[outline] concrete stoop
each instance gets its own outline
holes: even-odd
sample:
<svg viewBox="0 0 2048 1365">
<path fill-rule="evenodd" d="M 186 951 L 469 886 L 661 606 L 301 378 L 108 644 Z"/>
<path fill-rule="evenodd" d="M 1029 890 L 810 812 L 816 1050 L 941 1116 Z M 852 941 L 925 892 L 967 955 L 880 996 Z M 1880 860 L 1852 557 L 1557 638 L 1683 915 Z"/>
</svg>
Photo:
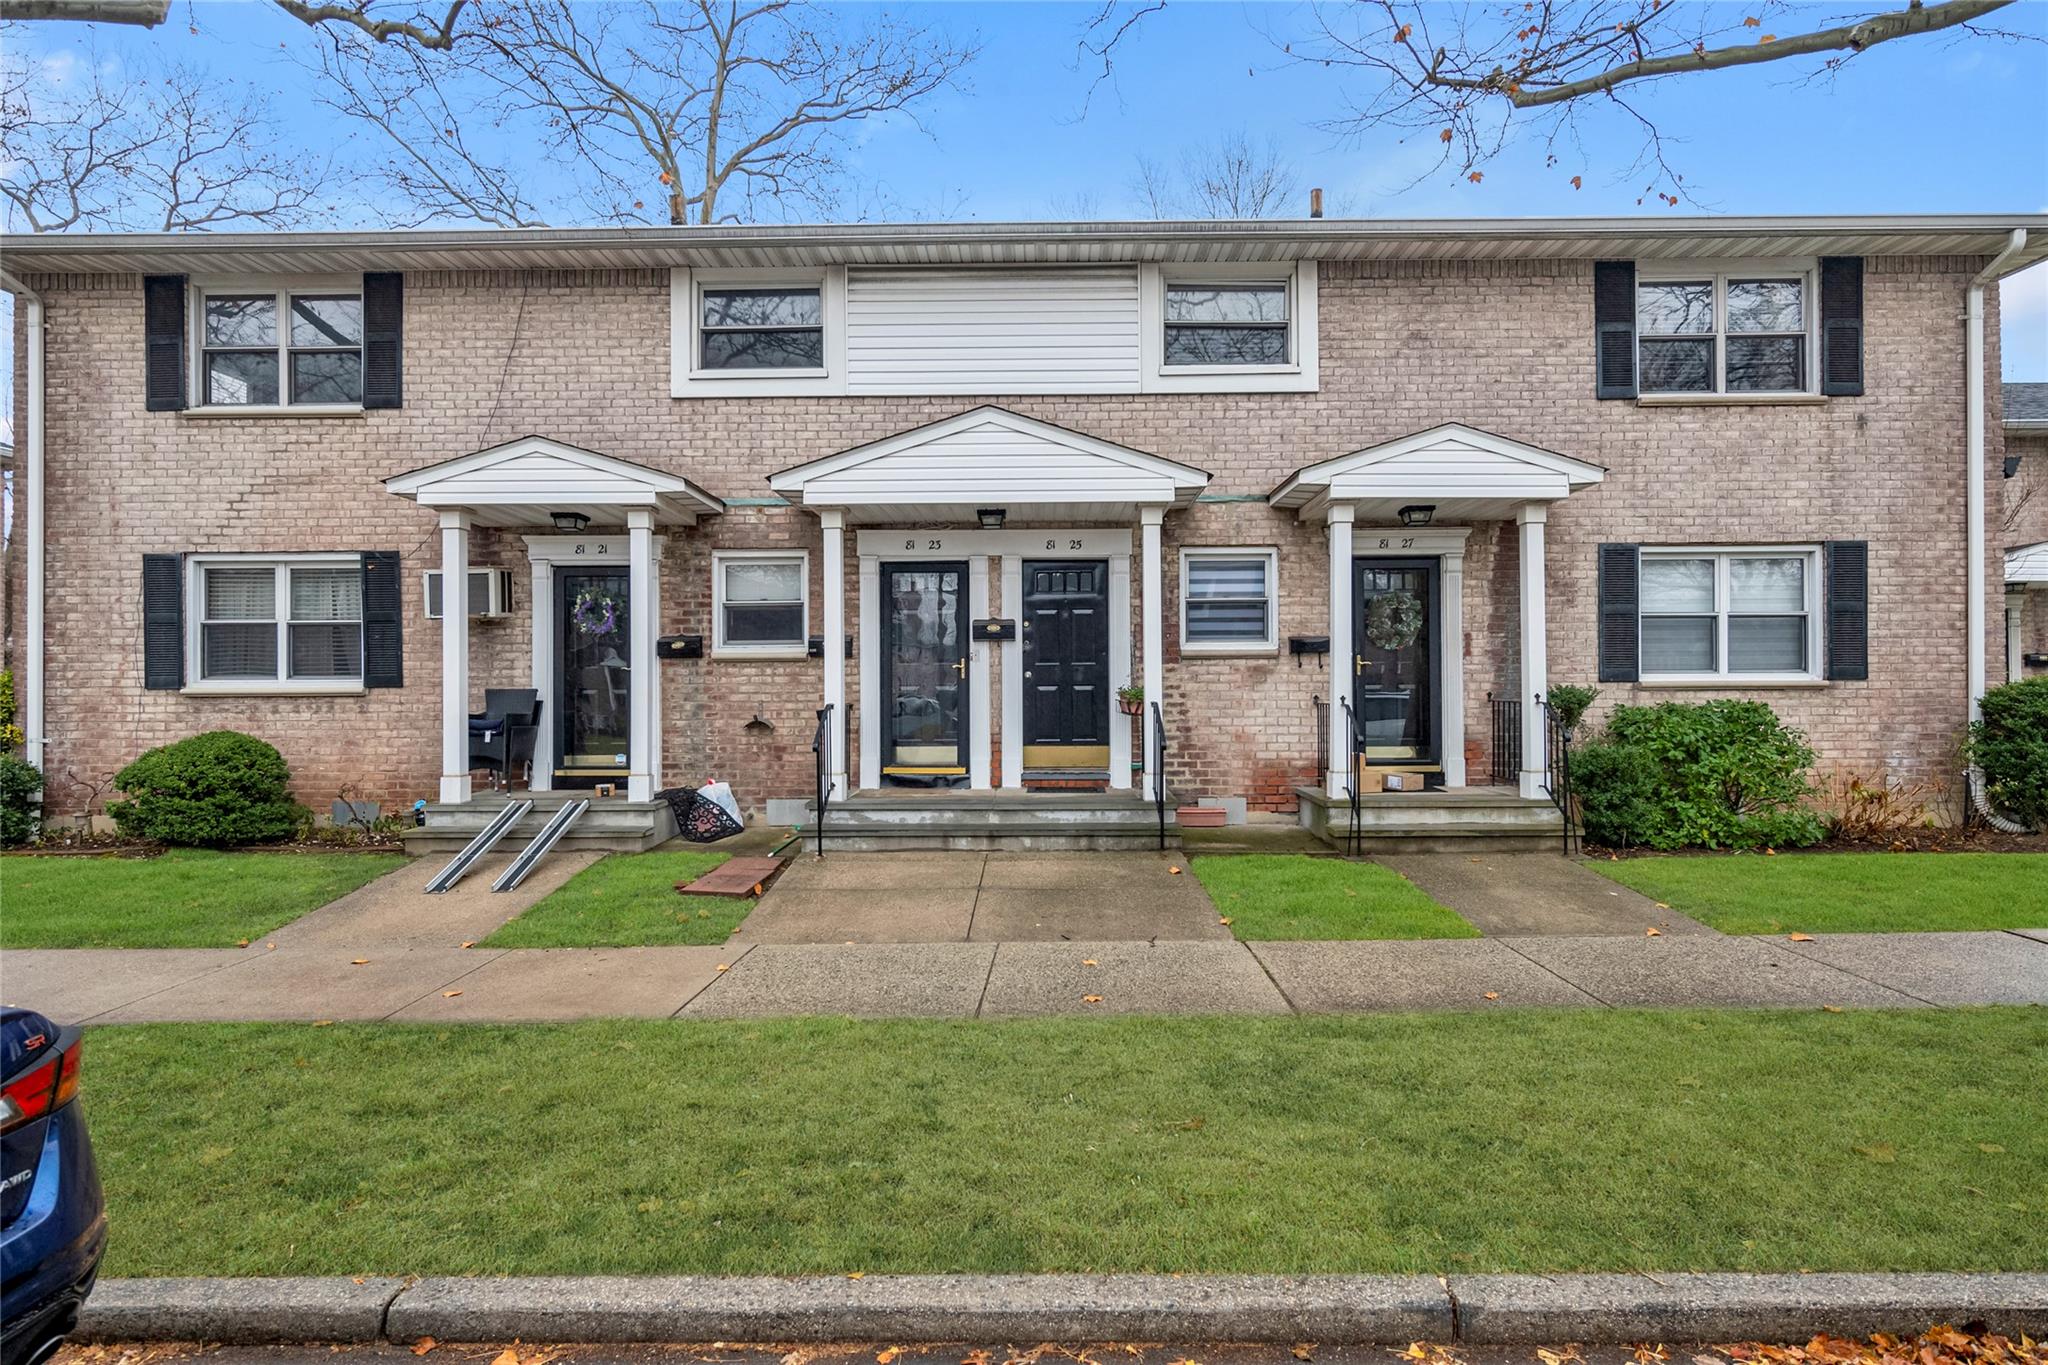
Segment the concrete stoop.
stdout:
<svg viewBox="0 0 2048 1365">
<path fill-rule="evenodd" d="M 1805 1341 L 1817 1334 L 1859 1339 L 1880 1332 L 1909 1337 L 1938 1324 L 1977 1324 L 2007 1336 L 2048 1334 L 2048 1273 L 1724 1274 L 1718 1273 L 1525 1275 L 897 1275 L 777 1277 L 654 1277 L 187 1279 L 102 1280 L 86 1307 L 77 1335 L 99 1341 L 210 1341 L 228 1343 L 521 1340 L 572 1343 L 658 1343 L 704 1341 L 1202 1341 L 1402 1345 L 1416 1341 L 1494 1345 Z"/>
<path fill-rule="evenodd" d="M 665 801 L 633 802 L 616 797 L 597 797 L 589 791 L 484 792 L 463 803 L 434 803 L 426 806 L 426 825 L 406 829 L 401 836 L 408 854 L 427 855 L 458 852 L 513 800 L 533 800 L 534 810 L 495 847 L 508 853 L 524 848 L 564 803 L 589 797 L 592 806 L 559 841 L 556 848 L 602 852 L 642 852 L 674 839 L 678 831 L 672 810 Z"/>
<path fill-rule="evenodd" d="M 1362 794 L 1358 799 L 1364 848 L 1367 853 L 1525 852 L 1554 851 L 1561 847 L 1563 816 L 1547 798 L 1530 800 L 1507 788 L 1479 787 Z M 1329 796 L 1318 787 L 1296 786 L 1300 825 L 1327 843 L 1341 847 L 1347 842 L 1350 816 L 1349 798 Z"/>
<path fill-rule="evenodd" d="M 860 792 L 828 806 L 822 833 L 828 851 L 1156 851 L 1162 847 L 1159 809 L 1155 803 L 1131 792 L 1078 792 L 1005 790 L 992 792 Z M 1180 830 L 1170 797 L 1164 815 L 1164 848 L 1181 848 Z M 807 804 L 806 851 L 816 851 L 819 839 L 814 802 Z"/>
</svg>

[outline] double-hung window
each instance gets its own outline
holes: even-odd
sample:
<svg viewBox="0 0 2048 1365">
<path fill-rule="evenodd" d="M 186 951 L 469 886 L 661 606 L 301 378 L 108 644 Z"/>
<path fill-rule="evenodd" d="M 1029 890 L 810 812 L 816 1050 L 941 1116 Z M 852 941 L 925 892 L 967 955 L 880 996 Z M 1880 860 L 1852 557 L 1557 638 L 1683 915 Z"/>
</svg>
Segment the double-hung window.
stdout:
<svg viewBox="0 0 2048 1365">
<path fill-rule="evenodd" d="M 1277 646 L 1277 593 L 1276 552 L 1271 549 L 1203 548 L 1182 550 L 1182 644 L 1185 652 L 1245 653 L 1270 651 Z"/>
<path fill-rule="evenodd" d="M 1799 270 L 1759 271 L 1705 272 L 1637 281 L 1639 388 L 1643 394 L 1811 393 L 1811 272 Z"/>
<path fill-rule="evenodd" d="M 1641 671 L 1645 680 L 1807 680 L 1819 678 L 1818 549 L 1751 548 L 1747 549 L 1647 548 L 1642 552 L 1640 585 Z"/>
<path fill-rule="evenodd" d="M 245 290 L 209 289 L 200 292 L 200 390 L 205 406 L 296 406 L 319 407 L 362 405 L 363 303 L 361 293 L 318 289 Z"/>
<path fill-rule="evenodd" d="M 729 287 L 705 284 L 699 293 L 698 368 L 709 371 L 820 371 L 826 368 L 822 287 L 815 285 Z"/>
<path fill-rule="evenodd" d="M 808 642 L 807 556 L 801 553 L 763 552 L 721 552 L 714 556 L 715 647 L 720 653 L 785 655 L 804 652 Z"/>
<path fill-rule="evenodd" d="M 236 556 L 194 559 L 191 588 L 199 684 L 319 689 L 359 685 L 363 676 L 362 571 L 358 556 L 266 560 Z"/>
<path fill-rule="evenodd" d="M 1288 280 L 1175 280 L 1169 277 L 1164 286 L 1164 366 L 1169 367 L 1285 366 L 1290 363 L 1290 289 Z"/>
</svg>

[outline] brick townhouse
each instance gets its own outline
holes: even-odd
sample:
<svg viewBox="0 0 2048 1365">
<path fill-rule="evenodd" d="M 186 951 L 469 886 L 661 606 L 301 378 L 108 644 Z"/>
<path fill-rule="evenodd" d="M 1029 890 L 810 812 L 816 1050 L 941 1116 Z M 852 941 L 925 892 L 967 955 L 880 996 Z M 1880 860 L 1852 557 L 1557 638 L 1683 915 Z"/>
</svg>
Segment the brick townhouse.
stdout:
<svg viewBox="0 0 2048 1365">
<path fill-rule="evenodd" d="M 1081 836 L 1164 795 L 1326 819 L 1358 789 L 1401 773 L 1392 822 L 1459 830 L 1548 806 L 1542 690 L 1560 680 L 1598 685 L 1600 704 L 1753 696 L 1808 732 L 1826 767 L 1957 787 L 1957 743 L 1978 694 L 2008 671 L 2004 509 L 2026 479 L 2000 479 L 2008 431 L 1998 392 L 1996 280 L 2048 255 L 2048 217 L 1944 217 L 1097 223 L 9 237 L 0 249 L 17 305 L 24 582 L 17 594 L 30 738 L 59 815 L 145 747 L 224 726 L 276 743 L 316 810 L 345 788 L 394 810 L 425 798 L 439 818 L 490 807 L 496 786 L 601 795 L 655 823 L 661 789 L 724 778 L 749 810 L 829 792 L 845 816 L 966 811 L 988 842 L 1055 811 Z"/>
<path fill-rule="evenodd" d="M 2003 427 L 2005 436 L 2000 547 L 2004 549 L 2007 676 L 2039 676 L 2048 671 L 2048 382 L 2006 383 L 2003 392 Z"/>
</svg>

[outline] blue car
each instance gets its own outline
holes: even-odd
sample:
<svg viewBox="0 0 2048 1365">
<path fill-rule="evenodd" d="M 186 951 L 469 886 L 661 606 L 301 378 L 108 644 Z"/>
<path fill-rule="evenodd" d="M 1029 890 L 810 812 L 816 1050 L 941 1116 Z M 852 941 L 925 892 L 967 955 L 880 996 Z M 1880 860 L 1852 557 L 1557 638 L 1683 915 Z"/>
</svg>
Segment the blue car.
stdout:
<svg viewBox="0 0 2048 1365">
<path fill-rule="evenodd" d="M 0 1152 L 0 1365 L 39 1365 L 62 1345 L 93 1285 L 105 1244 L 107 1222 L 96 1164 L 77 1095 L 82 1057 L 82 1035 L 77 1028 L 61 1029 L 43 1015 L 26 1009 L 0 1007 Z"/>
</svg>

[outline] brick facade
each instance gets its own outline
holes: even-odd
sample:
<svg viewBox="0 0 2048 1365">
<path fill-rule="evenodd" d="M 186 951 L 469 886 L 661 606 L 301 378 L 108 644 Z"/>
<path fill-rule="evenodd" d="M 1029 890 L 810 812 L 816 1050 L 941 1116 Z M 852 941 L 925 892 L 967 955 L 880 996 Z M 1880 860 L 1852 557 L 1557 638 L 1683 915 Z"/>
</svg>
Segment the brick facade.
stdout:
<svg viewBox="0 0 2048 1365">
<path fill-rule="evenodd" d="M 1994 566 L 1992 573 L 1996 579 L 1995 556 L 1999 550 L 2048 542 L 2048 433 L 2008 434 L 2006 454 L 2020 456 L 2019 468 L 2011 479 L 1998 480 L 2002 502 L 2001 533 L 1993 537 Z M 2021 619 L 2022 654 L 2048 655 L 2048 587 L 2037 587 L 2024 594 Z M 2022 668 L 2026 677 L 2048 676 L 2048 667 Z M 2003 666 L 2005 654 L 2001 646 L 1993 672 L 1995 677 Z M 1994 479 L 2000 469 L 1994 465 Z"/>
<path fill-rule="evenodd" d="M 666 531 L 660 630 L 710 632 L 713 548 L 809 547 L 814 633 L 822 591 L 816 518 L 763 502 L 769 473 L 988 402 L 1214 472 L 1205 502 L 1165 519 L 1165 701 L 1177 788 L 1287 810 L 1316 765 L 1311 696 L 1329 691 L 1324 665 L 1287 656 L 1287 635 L 1328 632 L 1323 532 L 1257 500 L 1297 467 L 1452 420 L 1606 466 L 1607 482 L 1554 507 L 1549 518 L 1549 655 L 1553 681 L 1594 679 L 1594 547 L 1605 540 L 1669 543 L 1871 542 L 1870 682 L 1751 690 L 1811 735 L 1826 764 L 1912 779 L 1949 777 L 1965 710 L 1962 296 L 1978 258 L 1872 257 L 1866 280 L 1867 396 L 1796 404 L 1651 407 L 1593 397 L 1591 265 L 1540 261 L 1322 265 L 1320 392 L 1286 395 L 668 398 L 669 280 L 665 270 L 408 273 L 404 408 L 342 417 L 224 418 L 143 410 L 141 281 L 135 276 L 37 276 L 48 306 L 48 724 L 54 816 L 76 809 L 79 781 L 98 782 L 145 748 L 212 727 L 242 728 L 276 743 L 291 763 L 300 796 L 320 811 L 345 783 L 394 807 L 433 793 L 439 766 L 439 629 L 422 615 L 420 572 L 439 560 L 433 515 L 382 491 L 380 479 L 532 432 L 681 474 L 738 506 L 694 529 Z M 343 698 L 224 698 L 143 690 L 139 578 L 145 552 L 397 549 L 403 557 L 406 687 Z M 809 790 L 818 663 L 709 660 L 663 663 L 664 782 L 728 778 L 748 804 Z M 1201 543 L 1279 547 L 1281 653 L 1260 659 L 1178 657 L 1178 548 Z M 1515 526 L 1488 522 L 1472 530 L 1465 573 L 1466 736 L 1475 748 L 1490 742 L 1487 694 L 1517 695 Z M 514 570 L 517 614 L 473 627 L 473 685 L 527 685 L 530 574 L 517 532 L 478 534 L 471 560 Z M 1600 704 L 1719 695 L 1713 690 L 1606 685 Z M 1993 572 L 1987 621 L 1993 681 L 2003 676 L 2001 588 Z M 2003 433 L 1989 423 L 1993 526 L 2017 480 L 1996 488 Z M 1989 371 L 1997 374 L 1994 290 Z M 857 581 L 848 535 L 849 612 Z"/>
</svg>

